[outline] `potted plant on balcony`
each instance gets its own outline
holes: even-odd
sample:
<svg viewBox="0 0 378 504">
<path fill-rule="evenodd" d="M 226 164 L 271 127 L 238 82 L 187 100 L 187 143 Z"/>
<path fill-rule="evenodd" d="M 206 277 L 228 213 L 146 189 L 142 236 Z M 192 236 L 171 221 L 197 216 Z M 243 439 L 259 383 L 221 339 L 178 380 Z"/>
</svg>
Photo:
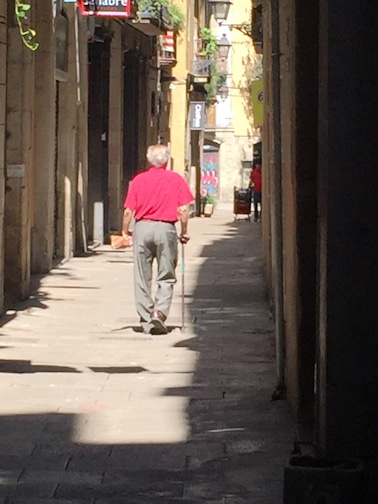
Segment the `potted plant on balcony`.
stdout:
<svg viewBox="0 0 378 504">
<path fill-rule="evenodd" d="M 162 10 L 166 10 L 167 13 L 170 20 L 171 27 L 175 33 L 179 33 L 183 29 L 185 21 L 184 15 L 182 11 L 179 6 L 175 5 L 172 0 L 137 0 L 137 5 L 138 9 L 137 14 L 137 19 L 141 19 L 145 16 L 148 15 L 157 19 L 160 19 L 162 15 Z"/>
<path fill-rule="evenodd" d="M 215 64 L 212 64 L 210 68 L 210 79 L 209 83 L 204 86 L 206 92 L 206 96 L 205 100 L 207 106 L 211 105 L 217 102 L 216 96 L 217 96 L 219 88 L 223 86 L 226 82 L 227 77 L 225 73 L 218 71 Z"/>
<path fill-rule="evenodd" d="M 217 38 L 212 32 L 210 28 L 203 28 L 200 33 L 202 48 L 196 55 L 210 61 L 209 70 L 210 79 L 209 83 L 204 86 L 206 91 L 206 105 L 209 106 L 215 104 L 217 100 L 216 99 L 217 92 L 220 87 L 226 83 L 226 73 L 218 71 L 215 61 L 215 57 L 217 52 L 218 46 Z"/>
<path fill-rule="evenodd" d="M 217 49 L 217 40 L 215 36 L 212 32 L 210 28 L 203 28 L 200 32 L 200 44 L 197 56 L 203 57 L 204 59 L 213 60 L 215 56 Z"/>
</svg>

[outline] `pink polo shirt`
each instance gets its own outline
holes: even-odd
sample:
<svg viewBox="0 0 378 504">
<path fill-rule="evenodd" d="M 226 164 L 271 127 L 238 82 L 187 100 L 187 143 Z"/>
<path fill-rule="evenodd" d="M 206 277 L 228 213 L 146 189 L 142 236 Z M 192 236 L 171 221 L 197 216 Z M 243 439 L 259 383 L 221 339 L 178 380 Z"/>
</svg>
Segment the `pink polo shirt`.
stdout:
<svg viewBox="0 0 378 504">
<path fill-rule="evenodd" d="M 145 219 L 168 222 L 176 222 L 178 219 L 178 207 L 189 204 L 194 198 L 186 182 L 181 175 L 175 172 L 168 171 L 163 167 L 151 167 L 150 169 L 137 175 L 132 181 L 131 185 L 124 203 L 124 208 L 128 208 L 135 212 L 135 217 L 136 221 Z"/>
</svg>

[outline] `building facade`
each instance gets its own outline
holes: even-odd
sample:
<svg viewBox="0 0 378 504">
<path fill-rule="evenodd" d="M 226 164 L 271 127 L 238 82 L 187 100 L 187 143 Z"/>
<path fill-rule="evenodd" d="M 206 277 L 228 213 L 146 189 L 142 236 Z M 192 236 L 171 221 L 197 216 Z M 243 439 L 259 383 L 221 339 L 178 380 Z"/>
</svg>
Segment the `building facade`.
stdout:
<svg viewBox="0 0 378 504">
<path fill-rule="evenodd" d="M 0 311 L 1 313 L 4 301 L 4 242 L 2 238 L 4 234 L 4 217 L 5 195 L 5 139 L 6 129 L 5 125 L 6 109 L 6 79 L 7 45 L 7 7 L 6 0 L 1 0 L 0 3 Z"/>
<path fill-rule="evenodd" d="M 210 9 L 207 1 L 203 0 L 190 1 L 186 0 L 175 0 L 177 5 L 180 5 L 185 15 L 186 23 L 185 27 L 176 38 L 177 63 L 172 72 L 173 79 L 170 87 L 172 104 L 171 115 L 171 142 L 172 164 L 173 169 L 184 175 L 190 184 L 193 192 L 196 196 L 196 201 L 192 213 L 200 214 L 200 195 L 202 150 L 204 135 L 204 128 L 192 130 L 190 123 L 191 108 L 195 102 L 202 104 L 201 113 L 205 111 L 204 107 L 206 96 L 205 85 L 210 77 L 209 62 L 203 60 L 199 50 L 202 43 L 202 29 L 208 26 Z"/>
<path fill-rule="evenodd" d="M 173 168 L 186 174 L 196 195 L 196 214 L 201 215 L 201 200 L 210 193 L 221 201 L 232 201 L 234 186 L 248 185 L 248 179 L 252 164 L 254 143 L 261 141 L 261 128 L 256 128 L 253 117 L 251 82 L 262 78 L 262 57 L 255 49 L 251 35 L 251 24 L 252 6 L 250 0 L 245 0 L 233 4 L 226 20 L 218 23 L 213 14 L 211 3 L 200 0 L 189 2 L 179 0 L 187 17 L 186 29 L 177 38 L 177 65 L 173 68 L 172 95 L 172 143 L 171 147 Z M 190 107 L 195 103 L 205 104 L 207 118 L 205 127 L 199 130 L 191 129 L 190 120 Z M 232 48 L 227 58 L 219 57 L 215 46 L 223 35 L 227 36 Z M 221 86 L 221 77 L 230 93 L 225 97 L 216 90 Z"/>
<path fill-rule="evenodd" d="M 82 3 L 59 0 L 43 0 L 27 5 L 28 16 L 23 16 L 24 4 L 16 0 L 8 2 L 0 1 L 0 194 L 0 312 L 11 306 L 13 302 L 29 297 L 31 276 L 48 272 L 56 263 L 88 250 L 91 244 L 105 241 L 111 231 L 120 231 L 124 198 L 129 182 L 137 172 L 144 169 L 146 149 L 149 144 L 170 141 L 170 89 L 171 69 L 175 60 L 171 44 L 164 38 L 172 27 L 170 15 L 163 9 L 142 15 L 134 3 L 130 17 L 115 18 L 86 15 Z"/>
<path fill-rule="evenodd" d="M 374 189 L 377 184 L 375 128 L 376 120 L 376 68 L 371 50 L 377 27 L 376 19 L 370 24 L 367 2 L 360 2 L 357 17 L 354 3 L 319 1 L 308 4 L 296 0 L 272 1 L 264 3 L 264 58 L 265 108 L 263 170 L 263 232 L 265 271 L 275 311 L 278 358 L 278 384 L 286 387 L 288 399 L 298 423 L 298 439 L 313 444 L 316 455 L 340 460 L 359 459 L 366 464 L 366 483 L 360 488 L 362 501 L 364 492 L 369 493 L 366 502 L 375 502 L 377 498 L 374 467 L 370 465 L 376 458 L 377 424 L 374 405 L 377 399 L 377 321 L 375 315 L 377 303 L 377 268 L 378 236 L 374 229 L 378 203 Z"/>
<path fill-rule="evenodd" d="M 5 157 L 6 175 L 4 237 L 4 251 L 5 291 L 9 298 L 24 299 L 29 295 L 31 273 L 47 273 L 57 258 L 72 257 L 77 230 L 74 217 L 76 213 L 77 166 L 80 161 L 84 165 L 86 149 L 80 149 L 78 135 L 80 121 L 85 124 L 86 111 L 79 97 L 85 96 L 86 79 L 80 79 L 81 68 L 76 64 L 77 54 L 86 49 L 86 23 L 78 17 L 74 7 L 64 10 L 62 5 L 47 0 L 31 6 L 27 19 L 19 16 L 20 2 L 8 2 L 6 82 L 6 119 Z"/>
<path fill-rule="evenodd" d="M 224 75 L 224 82 L 218 89 L 216 93 L 216 101 L 214 105 L 210 105 L 205 137 L 205 154 L 203 168 L 203 196 L 210 192 L 215 194 L 216 199 L 222 202 L 232 202 L 234 195 L 234 188 L 248 187 L 250 172 L 252 168 L 254 145 L 261 142 L 261 123 L 257 124 L 254 115 L 252 82 L 262 80 L 262 56 L 254 45 L 251 32 L 253 4 L 247 0 L 232 3 L 227 19 L 217 22 L 213 17 L 212 30 L 218 41 L 225 38 L 230 44 L 230 49 L 227 58 L 217 57 L 216 66 L 219 73 Z"/>
</svg>

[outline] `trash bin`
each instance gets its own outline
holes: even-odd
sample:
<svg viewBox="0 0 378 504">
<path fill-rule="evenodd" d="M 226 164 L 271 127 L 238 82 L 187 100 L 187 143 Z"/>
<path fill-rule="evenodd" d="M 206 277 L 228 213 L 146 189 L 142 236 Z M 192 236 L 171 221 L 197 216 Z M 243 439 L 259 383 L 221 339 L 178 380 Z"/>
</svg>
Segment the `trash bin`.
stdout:
<svg viewBox="0 0 378 504">
<path fill-rule="evenodd" d="M 238 220 L 238 215 L 242 215 L 246 216 L 246 220 L 251 221 L 251 212 L 252 192 L 250 188 L 238 188 L 234 187 L 234 215 L 235 221 Z"/>
</svg>

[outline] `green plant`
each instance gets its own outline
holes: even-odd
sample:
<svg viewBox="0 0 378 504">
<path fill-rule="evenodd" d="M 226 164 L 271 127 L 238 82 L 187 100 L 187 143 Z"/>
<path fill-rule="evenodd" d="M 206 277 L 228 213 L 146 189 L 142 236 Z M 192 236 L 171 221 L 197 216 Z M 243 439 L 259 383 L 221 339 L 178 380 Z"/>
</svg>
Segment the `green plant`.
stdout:
<svg viewBox="0 0 378 504">
<path fill-rule="evenodd" d="M 175 5 L 172 0 L 137 0 L 138 8 L 140 12 L 148 11 L 153 17 L 159 18 L 161 14 L 161 8 L 164 7 L 166 8 L 171 21 L 173 30 L 178 33 L 182 30 L 185 24 L 185 18 L 183 13 L 179 6 Z"/>
<path fill-rule="evenodd" d="M 39 43 L 35 41 L 36 31 L 30 28 L 25 27 L 24 24 L 28 18 L 26 14 L 31 9 L 31 5 L 27 3 L 24 3 L 20 0 L 15 0 L 15 14 L 19 28 L 20 33 L 22 40 L 26 47 L 32 51 L 36 51 L 39 47 Z"/>
<path fill-rule="evenodd" d="M 226 74 L 218 71 L 214 62 L 210 67 L 210 82 L 204 86 L 206 92 L 206 96 L 205 101 L 207 105 L 211 105 L 216 98 L 217 92 L 219 88 L 226 83 Z"/>
<path fill-rule="evenodd" d="M 171 18 L 173 29 L 176 33 L 178 33 L 184 28 L 185 24 L 185 17 L 182 11 L 179 6 L 170 1 L 167 1 L 165 6 L 167 7 L 169 14 Z"/>
<path fill-rule="evenodd" d="M 217 50 L 217 40 L 215 36 L 212 32 L 210 28 L 203 28 L 200 33 L 200 37 L 203 43 L 203 54 L 207 57 L 205 58 L 210 59 L 214 58 L 214 56 Z"/>
<path fill-rule="evenodd" d="M 206 204 L 210 204 L 214 206 L 215 208 L 216 204 L 216 196 L 212 193 L 208 193 L 206 197 L 205 198 L 205 202 Z"/>
<path fill-rule="evenodd" d="M 203 53 L 208 60 L 213 60 L 213 62 L 210 66 L 210 82 L 204 86 L 206 93 L 206 97 L 205 101 L 208 106 L 212 104 L 216 98 L 217 91 L 226 81 L 226 75 L 223 73 L 218 71 L 214 60 L 217 50 L 217 41 L 216 37 L 212 32 L 210 28 L 203 28 L 200 33 L 200 37 L 203 43 Z"/>
</svg>

